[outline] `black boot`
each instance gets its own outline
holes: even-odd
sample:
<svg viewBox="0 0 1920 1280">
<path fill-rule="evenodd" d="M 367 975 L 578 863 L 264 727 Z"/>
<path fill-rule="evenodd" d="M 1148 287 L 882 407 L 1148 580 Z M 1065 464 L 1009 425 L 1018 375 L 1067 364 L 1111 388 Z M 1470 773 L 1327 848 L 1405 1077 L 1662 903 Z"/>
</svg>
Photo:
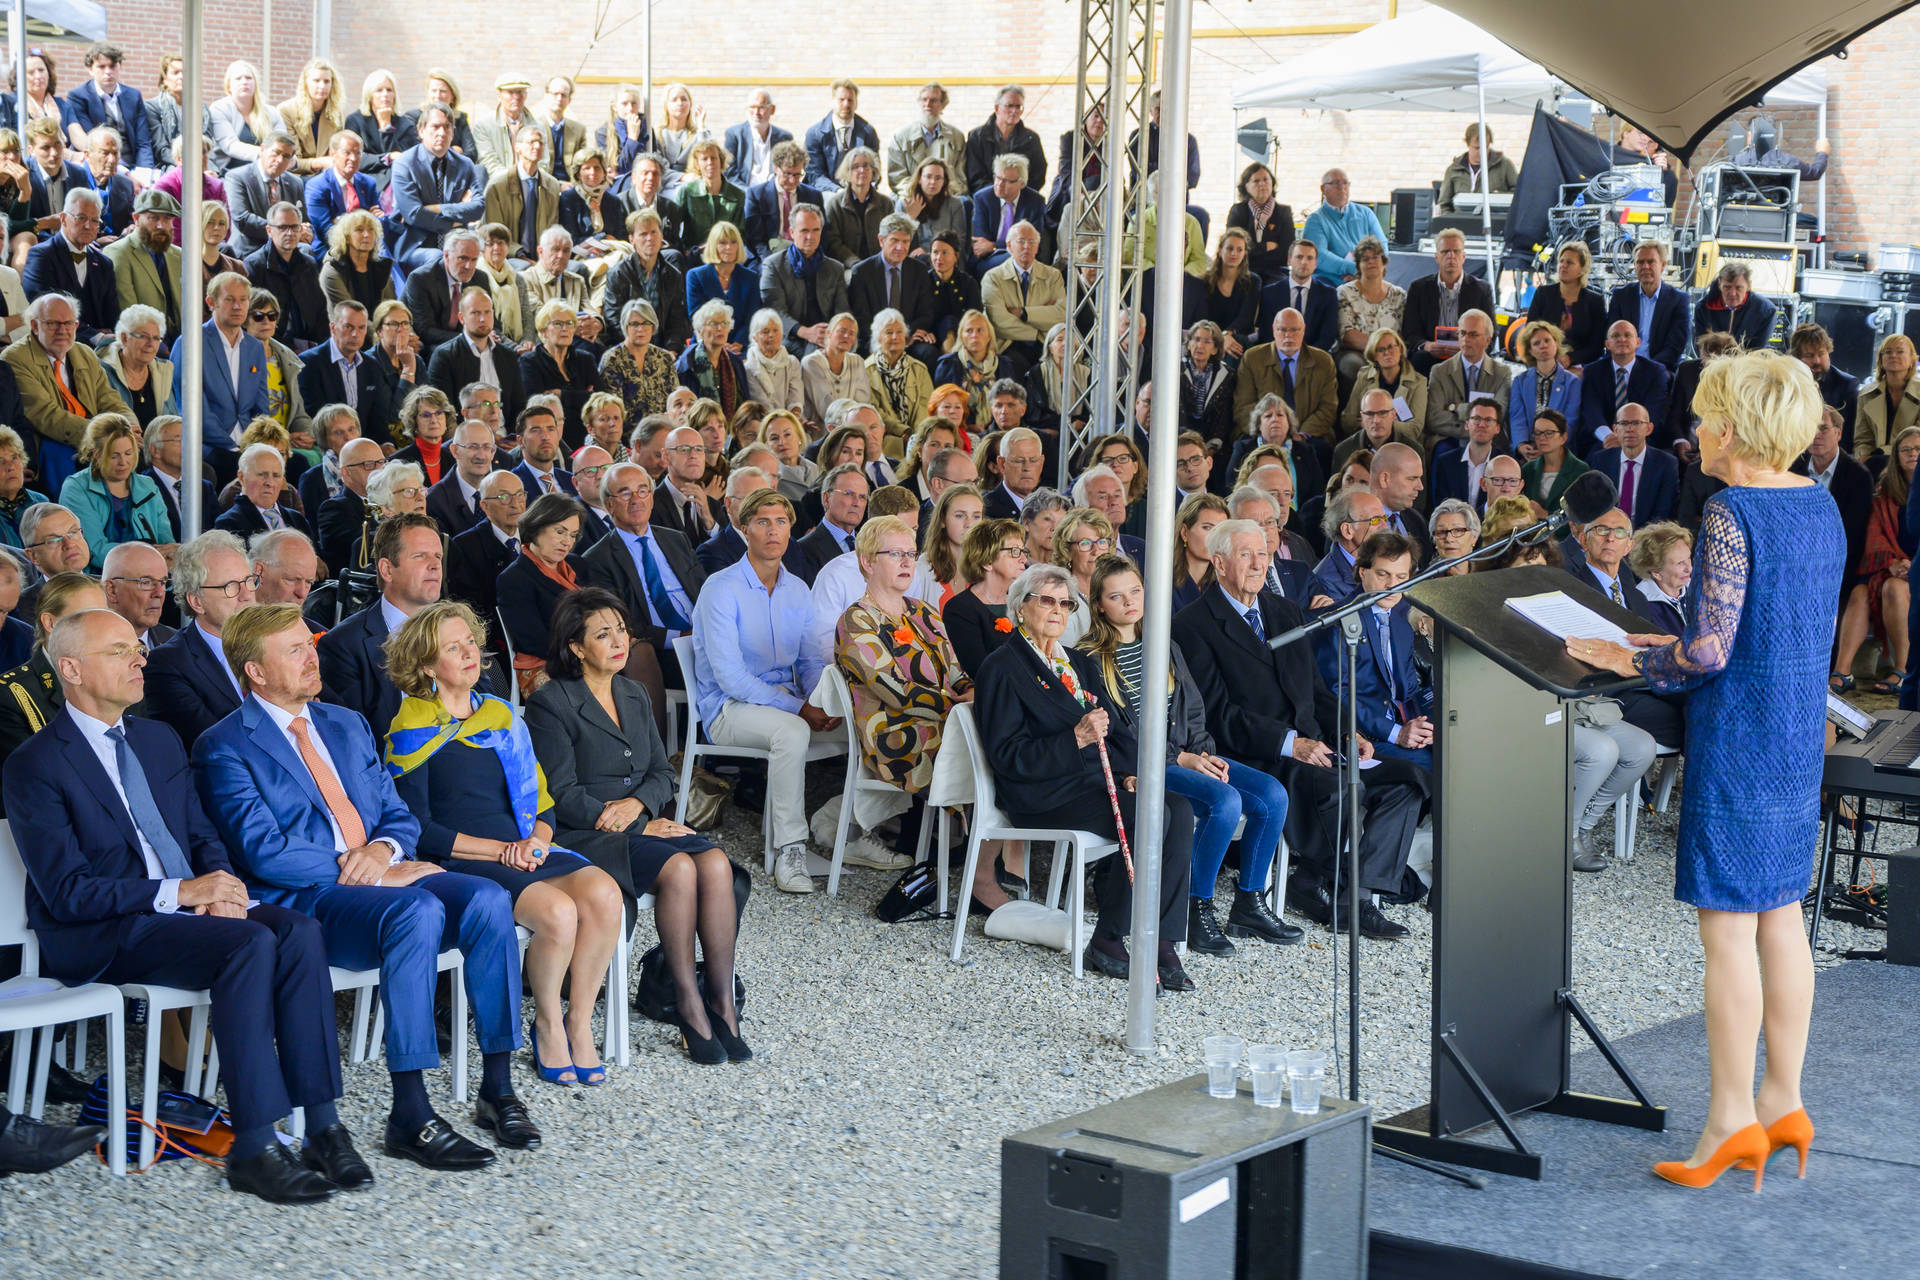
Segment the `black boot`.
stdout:
<svg viewBox="0 0 1920 1280">
<path fill-rule="evenodd" d="M 1229 937 L 1258 937 L 1273 943 L 1284 944 L 1297 943 L 1303 939 L 1305 931 L 1276 917 L 1267 906 L 1262 891 L 1236 890 L 1225 931 Z"/>
<path fill-rule="evenodd" d="M 1211 956 L 1233 955 L 1235 947 L 1222 931 L 1215 917 L 1211 898 L 1190 897 L 1187 945 L 1190 951 Z"/>
</svg>

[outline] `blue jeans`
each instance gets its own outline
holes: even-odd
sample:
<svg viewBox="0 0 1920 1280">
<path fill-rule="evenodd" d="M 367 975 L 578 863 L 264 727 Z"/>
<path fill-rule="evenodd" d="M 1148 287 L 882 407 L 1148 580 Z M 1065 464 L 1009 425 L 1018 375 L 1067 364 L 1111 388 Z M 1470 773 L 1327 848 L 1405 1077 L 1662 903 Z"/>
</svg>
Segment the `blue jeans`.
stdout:
<svg viewBox="0 0 1920 1280">
<path fill-rule="evenodd" d="M 1282 834 L 1288 810 L 1288 795 L 1283 785 L 1271 775 L 1229 759 L 1227 782 L 1177 765 L 1167 768 L 1166 790 L 1189 801 L 1197 817 L 1192 856 L 1192 896 L 1210 899 L 1229 844 L 1244 812 L 1246 819 L 1239 883 L 1242 889 L 1257 891 L 1263 889 Z"/>
</svg>

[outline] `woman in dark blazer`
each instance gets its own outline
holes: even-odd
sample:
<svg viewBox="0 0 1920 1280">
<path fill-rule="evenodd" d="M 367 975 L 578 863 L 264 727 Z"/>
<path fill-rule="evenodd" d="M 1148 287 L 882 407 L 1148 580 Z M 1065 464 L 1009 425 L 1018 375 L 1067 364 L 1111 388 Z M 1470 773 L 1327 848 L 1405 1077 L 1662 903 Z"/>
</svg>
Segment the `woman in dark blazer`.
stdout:
<svg viewBox="0 0 1920 1280">
<path fill-rule="evenodd" d="M 1602 294 L 1588 285 L 1592 257 L 1585 244 L 1573 240 L 1560 249 L 1556 265 L 1556 282 L 1537 289 L 1528 304 L 1527 321 L 1547 321 L 1563 333 L 1570 364 L 1576 371 L 1603 358 L 1608 306 Z M 1512 354 L 1524 364 L 1530 359 L 1524 346 Z"/>
<path fill-rule="evenodd" d="M 677 994 L 685 1047 L 693 1060 L 706 1064 L 750 1059 L 733 1006 L 733 965 L 738 925 L 732 864 L 713 841 L 665 816 L 673 798 L 673 771 L 645 689 L 622 675 L 632 641 L 627 617 L 616 595 L 590 586 L 565 596 L 554 611 L 547 660 L 550 679 L 527 700 L 526 721 L 554 803 L 556 840 L 608 871 L 631 897 L 654 894 L 657 932 Z M 708 1004 L 698 986 L 695 965 L 696 936 L 707 967 Z"/>
<path fill-rule="evenodd" d="M 531 503 L 516 525 L 521 552 L 496 578 L 496 598 L 502 626 L 512 647 L 515 678 L 524 697 L 544 683 L 551 619 L 563 596 L 579 587 L 584 562 L 572 553 L 585 516 L 577 500 L 559 493 L 541 495 Z"/>
<path fill-rule="evenodd" d="M 526 399 L 538 394 L 552 394 L 560 399 L 563 411 L 563 434 L 569 451 L 583 443 L 586 435 L 583 412 L 586 401 L 599 389 L 598 352 L 576 341 L 575 310 L 569 303 L 555 298 L 542 305 L 536 317 L 537 344 L 518 358 L 522 393 Z"/>
<path fill-rule="evenodd" d="M 1012 638 L 986 660 L 977 676 L 975 703 L 984 754 L 993 771 L 998 805 L 1016 825 L 1038 828 L 1078 828 L 1114 840 L 1124 822 L 1128 844 L 1137 851 L 1135 804 L 1137 742 L 1126 717 L 1108 712 L 1098 660 L 1060 644 L 1075 594 L 1071 574 L 1055 565 L 1036 565 L 1021 574 L 1009 591 L 1008 609 L 1016 622 Z M 1184 799 L 1168 793 L 1162 856 L 1158 976 L 1166 990 L 1192 990 L 1174 945 L 1185 939 L 1194 812 Z M 1099 974 L 1125 979 L 1130 965 L 1125 939 L 1129 931 L 1132 889 L 1127 868 L 1117 856 L 1096 862 L 1092 875 L 1100 914 L 1083 960 Z M 1115 789 L 1110 796 L 1097 744 L 1103 739 Z"/>
<path fill-rule="evenodd" d="M 1295 235 L 1293 212 L 1289 206 L 1274 200 L 1276 188 L 1274 175 L 1266 164 L 1255 161 L 1243 170 L 1236 186 L 1240 199 L 1229 208 L 1225 226 L 1246 230 L 1251 244 L 1247 267 L 1264 281 L 1273 282 L 1283 279 L 1288 273 L 1288 258 Z"/>
<path fill-rule="evenodd" d="M 969 530 L 962 545 L 960 578 L 972 585 L 956 592 L 942 609 L 942 621 L 963 671 L 976 680 L 987 658 L 1007 640 L 1014 630 L 1006 605 L 1008 589 L 1026 568 L 1028 557 L 1024 530 L 1018 521 L 1010 519 L 982 519 Z"/>
</svg>

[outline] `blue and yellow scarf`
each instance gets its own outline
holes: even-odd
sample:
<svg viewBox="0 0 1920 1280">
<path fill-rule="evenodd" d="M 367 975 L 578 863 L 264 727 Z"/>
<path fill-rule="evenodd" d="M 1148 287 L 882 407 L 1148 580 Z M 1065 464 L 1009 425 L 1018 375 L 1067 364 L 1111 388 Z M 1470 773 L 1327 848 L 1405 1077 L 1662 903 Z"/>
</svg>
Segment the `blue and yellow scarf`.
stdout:
<svg viewBox="0 0 1920 1280">
<path fill-rule="evenodd" d="M 438 700 L 405 697 L 394 719 L 387 748 L 386 766 L 396 779 L 420 767 L 451 742 L 495 752 L 502 764 L 521 840 L 531 837 L 537 816 L 553 806 L 525 724 L 516 719 L 508 702 L 476 691 L 474 713 L 464 720 L 455 720 Z"/>
</svg>

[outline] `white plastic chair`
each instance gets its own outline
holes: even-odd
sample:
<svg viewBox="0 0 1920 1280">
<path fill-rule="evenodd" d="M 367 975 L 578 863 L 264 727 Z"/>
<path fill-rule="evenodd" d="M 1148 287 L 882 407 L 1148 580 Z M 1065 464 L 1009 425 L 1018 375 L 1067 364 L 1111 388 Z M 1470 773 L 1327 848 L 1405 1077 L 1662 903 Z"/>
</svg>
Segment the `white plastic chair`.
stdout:
<svg viewBox="0 0 1920 1280">
<path fill-rule="evenodd" d="M 695 764 L 700 758 L 718 758 L 770 760 L 770 752 L 760 748 L 716 744 L 700 741 L 701 722 L 695 693 L 697 653 L 691 636 L 681 634 L 671 642 L 689 691 L 687 702 L 687 721 L 675 814 L 675 820 L 684 824 Z M 771 872 L 774 861 L 770 808 L 763 804 L 763 858 L 766 871 Z M 846 749 L 842 744 L 814 742 L 809 745 L 805 758 L 807 763 L 834 757 Z"/>
<path fill-rule="evenodd" d="M 1633 860 L 1638 831 L 1639 787 L 1637 783 L 1616 800 L 1615 809 L 1614 856 L 1616 861 L 1629 862 Z M 1676 762 L 1666 771 L 1655 794 L 1653 808 L 1660 813 L 1667 813 L 1680 765 Z M 1675 748 L 1659 746 L 1656 753 L 1656 760 L 1671 758 L 1680 754 Z"/>
<path fill-rule="evenodd" d="M 0 947 L 20 946 L 21 975 L 0 983 L 0 1033 L 15 1033 L 6 1104 L 14 1111 L 38 1119 L 43 1115 L 54 1028 L 65 1023 L 82 1023 L 93 1016 L 106 1018 L 108 1026 L 108 1163 L 115 1176 L 126 1173 L 126 1131 L 124 1003 L 120 993 L 111 985 L 92 983 L 69 987 L 39 975 L 39 943 L 27 924 L 24 904 L 27 878 L 7 823 L 0 819 Z M 33 1069 L 31 1101 L 26 1096 L 30 1055 Z M 35 1029 L 40 1030 L 38 1055 L 32 1055 Z"/>
<path fill-rule="evenodd" d="M 120 984 L 119 992 L 127 998 L 147 1000 L 148 1007 L 143 1084 L 142 1127 L 139 1166 L 144 1169 L 153 1161 L 159 1087 L 161 1015 L 174 1010 L 190 1010 L 184 1093 L 211 1099 L 218 1088 L 218 1047 L 207 1053 L 211 992 L 147 984 Z"/>
<path fill-rule="evenodd" d="M 1044 829 L 1016 827 L 997 806 L 992 771 L 985 758 L 971 704 L 961 704 L 950 711 L 942 741 L 941 761 L 952 753 L 965 762 L 969 776 L 973 816 L 961 882 L 961 893 L 969 892 L 984 840 L 1015 839 L 1055 842 L 1056 848 L 1046 902 L 1050 908 L 1060 909 L 1063 872 L 1066 880 L 1066 910 L 1070 921 L 1069 944 L 1074 978 L 1082 977 L 1085 939 L 1084 882 L 1086 865 L 1119 850 L 1119 843 L 1080 829 Z M 952 961 L 959 962 L 963 950 L 968 913 L 956 906 Z M 958 785 L 942 788 L 942 799 L 958 793 Z M 942 810 L 942 850 L 946 845 Z M 1063 858 L 1059 845 L 1067 846 Z"/>
<path fill-rule="evenodd" d="M 828 665 L 814 695 L 827 715 L 841 718 L 846 735 L 847 767 L 828 879 L 828 896 L 836 896 L 854 808 L 854 797 L 861 791 L 905 795 L 903 790 L 877 777 L 866 765 L 857 735 L 851 691 L 843 673 L 834 665 Z M 924 860 L 931 833 L 931 824 L 922 821 L 914 857 L 915 865 Z"/>
<path fill-rule="evenodd" d="M 507 687 L 506 696 L 511 707 L 517 714 L 521 709 L 521 700 L 519 683 L 514 665 L 515 654 L 503 614 L 496 608 L 494 621 L 498 629 L 498 634 L 505 657 Z"/>
</svg>

